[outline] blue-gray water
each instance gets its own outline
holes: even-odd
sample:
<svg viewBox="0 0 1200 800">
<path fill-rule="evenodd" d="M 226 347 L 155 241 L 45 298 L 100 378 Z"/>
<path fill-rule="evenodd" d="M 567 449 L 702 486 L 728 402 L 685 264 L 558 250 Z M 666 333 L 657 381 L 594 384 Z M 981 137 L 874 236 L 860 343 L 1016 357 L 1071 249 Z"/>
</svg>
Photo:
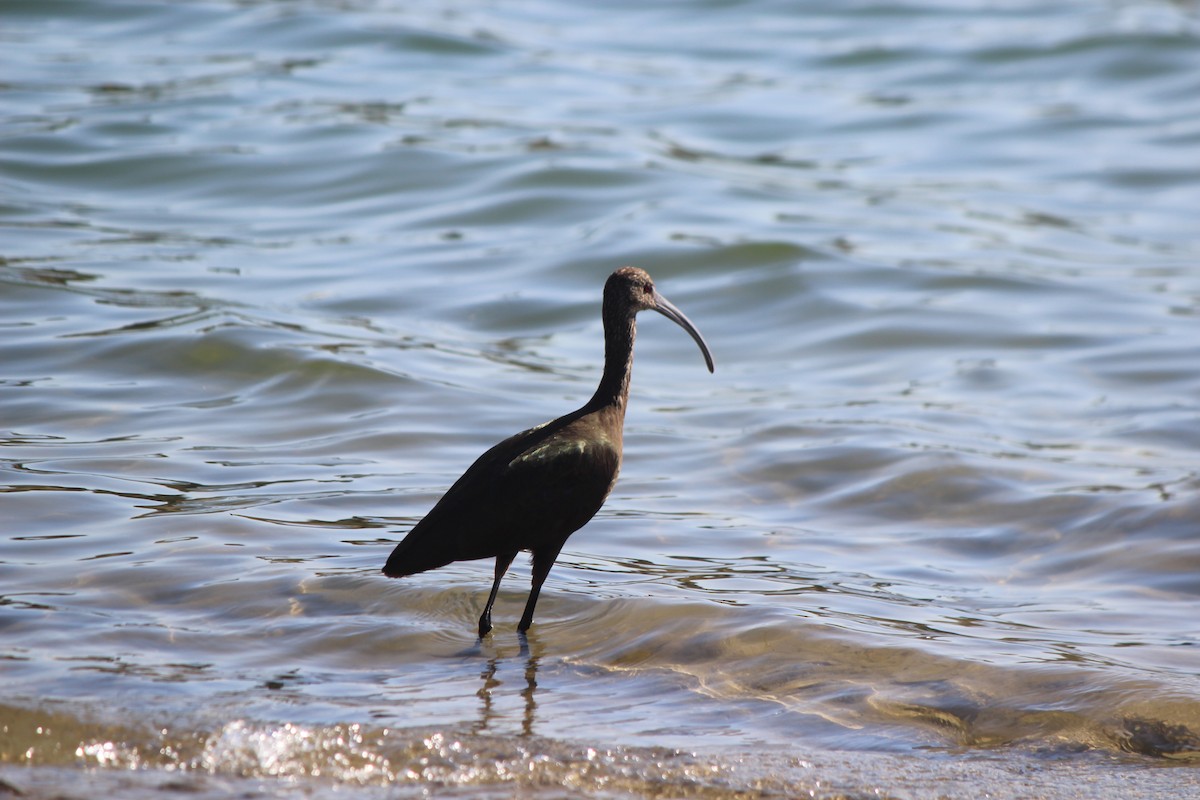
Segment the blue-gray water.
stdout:
<svg viewBox="0 0 1200 800">
<path fill-rule="evenodd" d="M 396 0 L 151 2 L 8 0 L 0 19 L 0 780 L 31 795 L 320 796 L 334 782 L 384 796 L 535 797 L 1196 797 L 1200 773 L 1200 6 L 1186 0 L 951 2 L 408 3 Z M 622 477 L 604 510 L 569 541 L 544 590 L 526 651 L 514 632 L 529 582 L 524 558 L 504 581 L 492 636 L 477 646 L 473 628 L 491 578 L 490 562 L 466 563 L 396 582 L 378 573 L 390 549 L 480 451 L 506 435 L 573 409 L 592 393 L 602 358 L 599 293 L 609 271 L 628 262 L 646 268 L 708 338 L 718 366 L 711 376 L 687 335 L 657 315 L 642 315 Z"/>
</svg>

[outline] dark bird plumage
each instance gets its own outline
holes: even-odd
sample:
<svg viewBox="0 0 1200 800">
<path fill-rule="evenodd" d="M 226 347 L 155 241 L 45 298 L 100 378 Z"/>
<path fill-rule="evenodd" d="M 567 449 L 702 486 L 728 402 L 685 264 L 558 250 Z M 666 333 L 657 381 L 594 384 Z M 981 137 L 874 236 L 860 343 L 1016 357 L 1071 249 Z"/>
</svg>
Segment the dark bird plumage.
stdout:
<svg viewBox="0 0 1200 800">
<path fill-rule="evenodd" d="M 656 310 L 683 327 L 700 346 L 710 373 L 714 365 L 706 343 L 687 317 L 657 292 L 647 272 L 631 266 L 616 270 L 605 283 L 602 311 L 605 339 L 605 364 L 600 384 L 591 399 L 577 411 L 505 439 L 480 456 L 394 549 L 382 571 L 389 577 L 401 577 L 441 567 L 454 561 L 496 557 L 494 583 L 478 624 L 481 638 L 491 630 L 491 612 L 502 577 L 519 551 L 533 552 L 532 587 L 518 630 L 524 633 L 530 626 L 541 586 L 567 538 L 592 518 L 602 505 L 616 481 L 622 457 L 622 430 L 629 389 L 637 311 Z"/>
</svg>

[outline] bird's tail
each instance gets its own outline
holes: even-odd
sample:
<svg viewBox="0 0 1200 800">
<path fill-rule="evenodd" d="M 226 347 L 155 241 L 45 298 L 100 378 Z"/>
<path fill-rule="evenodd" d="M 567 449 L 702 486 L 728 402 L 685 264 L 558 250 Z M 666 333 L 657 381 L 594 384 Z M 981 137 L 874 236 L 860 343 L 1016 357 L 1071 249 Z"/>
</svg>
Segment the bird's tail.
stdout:
<svg viewBox="0 0 1200 800">
<path fill-rule="evenodd" d="M 387 577 L 403 577 L 444 566 L 455 560 L 454 555 L 448 552 L 444 542 L 415 534 L 415 529 L 394 548 L 382 570 Z"/>
</svg>

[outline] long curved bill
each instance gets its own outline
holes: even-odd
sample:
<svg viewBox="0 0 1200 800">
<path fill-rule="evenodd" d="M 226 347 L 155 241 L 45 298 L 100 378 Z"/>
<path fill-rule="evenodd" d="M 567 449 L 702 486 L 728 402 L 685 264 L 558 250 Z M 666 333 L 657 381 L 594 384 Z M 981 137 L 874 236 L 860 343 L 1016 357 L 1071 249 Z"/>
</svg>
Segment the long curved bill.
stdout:
<svg viewBox="0 0 1200 800">
<path fill-rule="evenodd" d="M 664 297 L 655 289 L 653 293 L 654 303 L 654 309 L 670 319 L 680 326 L 695 340 L 702 352 L 708 369 L 710 373 L 714 372 L 714 362 L 708 347 L 702 336 L 692 322 L 675 306 Z"/>
</svg>

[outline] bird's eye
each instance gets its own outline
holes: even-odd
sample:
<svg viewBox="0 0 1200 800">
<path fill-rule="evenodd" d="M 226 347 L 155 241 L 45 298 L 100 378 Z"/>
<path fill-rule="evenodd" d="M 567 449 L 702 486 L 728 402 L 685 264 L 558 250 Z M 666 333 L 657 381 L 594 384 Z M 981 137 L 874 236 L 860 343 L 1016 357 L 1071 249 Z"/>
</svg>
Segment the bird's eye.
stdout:
<svg viewBox="0 0 1200 800">
<path fill-rule="evenodd" d="M 642 290 L 644 295 L 651 295 L 653 291 L 652 286 L 648 285 L 643 285 Z"/>
</svg>

